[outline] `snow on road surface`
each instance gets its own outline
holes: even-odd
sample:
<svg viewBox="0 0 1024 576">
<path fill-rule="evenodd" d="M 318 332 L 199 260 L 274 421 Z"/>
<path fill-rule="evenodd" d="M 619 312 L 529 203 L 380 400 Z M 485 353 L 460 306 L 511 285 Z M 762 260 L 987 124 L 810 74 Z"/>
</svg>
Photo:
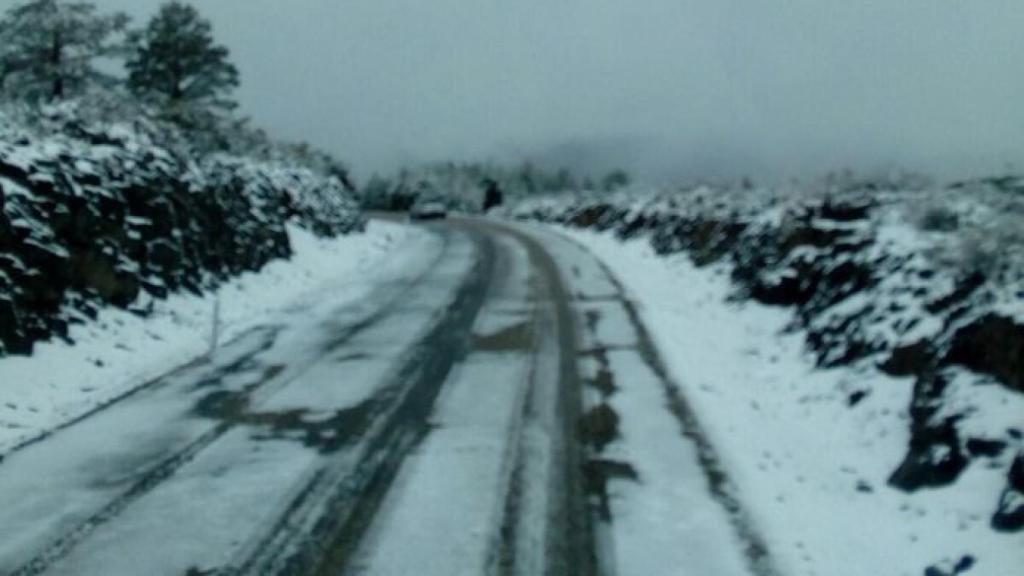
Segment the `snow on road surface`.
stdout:
<svg viewBox="0 0 1024 576">
<path fill-rule="evenodd" d="M 288 308 L 238 335 L 205 359 L 188 364 L 10 454 L 0 465 L 0 573 L 17 576 L 37 574 L 298 574 L 402 571 L 387 550 L 400 550 L 407 566 L 434 567 L 433 574 L 476 573 L 482 565 L 528 573 L 546 565 L 553 574 L 594 574 L 594 551 L 578 446 L 574 440 L 579 384 L 562 369 L 575 359 L 558 348 L 573 330 L 554 309 L 564 307 L 551 269 L 539 273 L 520 242 L 487 226 L 467 222 L 438 226 L 393 267 L 392 274 L 376 275 L 358 300 L 336 299 L 329 284 L 300 306 Z M 409 546 L 408 528 L 438 538 L 452 554 L 438 555 L 436 548 Z"/>
<path fill-rule="evenodd" d="M 907 412 L 913 379 L 897 379 L 864 369 L 819 370 L 804 348 L 801 334 L 786 333 L 790 318 L 787 310 L 727 301 L 731 288 L 727 268 L 696 268 L 686 256 L 664 258 L 656 256 L 647 241 L 622 242 L 609 235 L 559 228 L 557 232 L 597 256 L 622 283 L 665 358 L 675 388 L 688 400 L 731 479 L 733 491 L 756 524 L 779 574 L 834 576 L 873 574 L 920 576 L 930 566 L 942 570 L 933 574 L 955 574 L 958 566 L 973 576 L 1006 576 L 1019 573 L 1024 565 L 1024 534 L 997 533 L 988 526 L 993 500 L 1005 481 L 1001 469 L 972 465 L 955 486 L 909 494 L 890 488 L 885 481 L 903 457 L 908 439 Z M 654 432 L 659 414 L 650 412 L 650 403 L 636 404 L 648 379 L 615 351 L 608 354 L 612 367 L 639 380 L 621 384 L 611 402 L 623 420 L 622 439 L 610 446 L 608 452 L 639 462 L 659 449 L 665 435 Z M 659 492 L 658 484 L 620 482 L 611 495 L 621 501 L 614 520 L 622 526 L 620 539 L 637 541 L 633 552 L 641 551 L 664 509 L 646 500 Z M 1019 422 L 1024 406 L 1020 396 L 994 384 L 985 386 L 963 385 L 957 392 L 988 408 L 970 416 L 970 425 L 981 431 L 1001 431 Z M 683 502 L 695 493 L 690 490 L 663 492 L 661 501 Z M 606 314 L 600 302 L 593 305 L 612 323 L 621 324 L 621 313 Z M 632 447 L 630 436 L 656 439 L 650 446 Z M 849 398 L 859 390 L 873 391 L 851 408 Z M 700 550 L 701 525 L 694 532 L 698 539 L 682 538 Z M 706 567 L 704 574 L 728 573 L 724 568 Z M 651 555 L 635 554 L 621 562 L 639 561 Z M 677 489 L 686 481 L 677 477 L 670 488 Z M 581 277 L 580 285 L 593 285 L 593 280 Z M 666 465 L 651 457 L 652 465 Z"/>
<path fill-rule="evenodd" d="M 497 284 L 491 286 L 491 294 L 474 327 L 474 344 L 466 360 L 450 374 L 430 420 L 435 429 L 402 468 L 391 495 L 385 503 L 355 565 L 358 572 L 380 576 L 413 574 L 428 575 L 485 574 L 491 570 L 492 554 L 499 540 L 508 482 L 522 410 L 535 357 L 530 354 L 536 334 L 533 311 L 530 305 L 529 264 L 523 248 L 505 238 Z"/>
<path fill-rule="evenodd" d="M 595 482 L 607 482 L 600 514 L 607 515 L 602 542 L 605 561 L 618 574 L 691 573 L 730 576 L 753 574 L 760 576 L 779 574 L 767 552 L 757 526 L 737 506 L 732 494 L 712 494 L 728 488 L 719 474 L 717 458 L 706 443 L 702 429 L 678 411 L 680 399 L 672 396 L 661 356 L 632 309 L 629 297 L 599 259 L 573 242 L 539 227 L 525 229 L 539 238 L 565 274 L 580 327 L 582 374 L 588 384 L 585 406 L 588 410 L 587 423 L 597 449 L 593 454 Z"/>
<path fill-rule="evenodd" d="M 228 341 L 210 357 L 187 365 L 11 454 L 0 465 L 0 574 L 33 574 L 406 574 L 587 575 L 711 574 L 726 576 L 919 574 L 929 565 L 954 565 L 970 554 L 978 574 L 1009 575 L 1020 562 L 1019 536 L 995 536 L 986 528 L 982 502 L 966 493 L 927 492 L 908 496 L 885 488 L 885 475 L 899 458 L 906 428 L 893 415 L 907 406 L 907 384 L 900 382 L 861 401 L 856 412 L 846 406 L 849 390 L 863 374 L 815 371 L 795 337 L 779 336 L 787 318 L 776 310 L 726 303 L 726 277 L 654 258 L 645 247 L 578 232 L 567 237 L 548 228 L 456 219 L 419 230 L 373 223 L 367 246 L 370 255 L 391 251 L 385 265 L 353 265 L 347 274 L 304 285 L 303 296 L 241 321 L 228 309 Z M 993 475 L 972 468 L 965 487 L 993 481 Z"/>
<path fill-rule="evenodd" d="M 0 466 L 0 573 L 138 574 L 160 572 L 178 575 L 193 566 L 220 565 L 245 543 L 249 531 L 274 519 L 287 495 L 280 492 L 318 466 L 324 454 L 337 450 L 348 430 L 338 415 L 370 394 L 379 364 L 367 355 L 404 349 L 403 339 L 413 338 L 433 317 L 435 304 L 420 306 L 406 297 L 411 287 L 427 275 L 461 277 L 466 255 L 434 267 L 446 249 L 439 238 L 384 225 L 378 238 L 408 250 L 409 255 L 397 255 L 386 265 L 362 270 L 355 289 L 349 277 L 325 278 L 316 291 L 292 299 L 287 307 L 256 318 L 256 323 L 203 361 L 194 362 L 148 384 L 131 395 L 38 442 L 8 456 Z M 373 322 L 398 301 L 408 308 L 395 322 Z M 442 280 L 429 302 L 442 303 L 451 280 Z M 345 353 L 335 355 L 335 348 L 344 345 Z M 325 423 L 323 411 L 330 411 L 332 418 Z"/>
<path fill-rule="evenodd" d="M 505 314 L 495 314 L 495 297 L 488 301 L 474 331 L 489 346 L 477 346 L 448 382 L 432 418 L 437 428 L 407 461 L 361 548 L 355 572 L 368 575 L 533 574 L 605 574 L 636 575 L 689 573 L 734 576 L 776 574 L 757 529 L 745 515 L 713 495 L 708 480 L 706 445 L 681 434 L 681 422 L 666 404 L 665 377 L 658 353 L 628 307 L 621 289 L 596 258 L 566 239 L 534 228 L 513 227 L 507 230 L 527 248 L 529 260 L 504 273 L 507 300 L 526 299 L 521 305 L 504 303 Z M 582 460 L 590 526 L 567 527 L 544 519 L 564 504 L 557 503 L 565 455 L 552 439 L 566 423 L 559 396 L 572 386 L 559 371 L 564 358 L 582 395 L 570 400 L 580 404 L 570 425 L 575 431 L 591 428 L 588 423 L 607 393 L 620 419 L 604 450 L 589 443 L 592 430 L 578 433 L 577 442 L 584 441 Z M 589 568 L 559 563 L 556 549 L 572 543 L 552 541 L 552 530 L 586 531 L 597 564 Z M 532 282 L 522 282 L 514 271 L 525 265 L 532 269 Z M 539 285 L 552 281 L 543 270 L 555 271 L 559 285 L 537 290 Z M 571 321 L 548 316 L 562 305 Z M 518 285 L 532 285 L 537 293 L 516 295 Z M 532 358 L 509 353 L 521 348 L 534 348 Z M 568 345 L 560 341 L 559 331 L 571 330 Z M 522 316 L 530 301 L 540 304 L 530 315 Z"/>
<path fill-rule="evenodd" d="M 206 353 L 210 344 L 215 300 L 219 299 L 221 323 L 219 341 L 225 342 L 257 325 L 276 322 L 283 316 L 298 313 L 328 293 L 334 305 L 360 300 L 386 276 L 402 269 L 408 260 L 423 257 L 418 247 L 431 241 L 423 231 L 382 221 L 372 221 L 366 233 L 321 240 L 297 225 L 288 228 L 295 255 L 289 260 L 274 261 L 258 273 L 248 273 L 221 286 L 215 293 L 202 296 L 180 293 L 152 303 L 152 315 L 142 318 L 120 309 L 104 309 L 94 323 L 72 326 L 70 335 L 75 344 L 54 341 L 38 344 L 32 357 L 8 357 L 0 359 L 0 455 L 86 413 L 159 376 Z"/>
<path fill-rule="evenodd" d="M 270 531 L 296 494 L 326 469 L 354 467 L 360 451 L 345 451 L 343 446 L 361 442 L 357 413 L 372 405 L 386 390 L 391 366 L 381 361 L 401 355 L 408 339 L 421 334 L 431 322 L 438 303 L 443 303 L 448 284 L 463 275 L 467 256 L 455 257 L 430 269 L 430 278 L 442 280 L 424 303 L 403 296 L 399 304 L 401 312 L 349 335 L 339 353 L 322 354 L 331 344 L 331 323 L 350 320 L 329 312 L 311 315 L 311 322 L 300 324 L 278 335 L 273 347 L 257 357 L 264 369 L 242 373 L 237 386 L 223 382 L 218 386 L 245 394 L 257 384 L 239 415 L 230 405 L 232 400 L 215 391 L 199 401 L 211 407 L 209 417 L 243 425 L 231 427 L 174 472 L 174 481 L 162 483 L 123 511 L 115 521 L 102 525 L 49 571 L 55 574 L 136 574 L 150 571 L 155 564 L 168 574 L 180 574 L 195 566 L 204 569 L 225 566 L 265 541 L 259 535 Z M 321 329 L 311 328 L 309 323 L 328 324 Z M 281 556 L 293 551 L 284 547 Z M 422 269 L 431 259 L 417 265 Z M 177 398 L 193 399 L 179 393 Z M 266 379 L 268 368 L 274 375 Z"/>
</svg>

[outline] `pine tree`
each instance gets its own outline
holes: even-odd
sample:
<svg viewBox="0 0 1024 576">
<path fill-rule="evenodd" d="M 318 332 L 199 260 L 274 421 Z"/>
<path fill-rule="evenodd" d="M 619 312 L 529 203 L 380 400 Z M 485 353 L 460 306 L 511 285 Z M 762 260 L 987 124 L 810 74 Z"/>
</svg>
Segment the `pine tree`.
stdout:
<svg viewBox="0 0 1024 576">
<path fill-rule="evenodd" d="M 632 180 L 628 173 L 621 169 L 615 169 L 610 172 L 602 179 L 601 186 L 603 190 L 611 192 L 619 189 L 627 187 L 631 184 Z"/>
<path fill-rule="evenodd" d="M 228 61 L 229 52 L 226 47 L 215 44 L 210 22 L 202 17 L 194 7 L 175 0 L 163 5 L 145 29 L 134 34 L 132 38 L 133 50 L 126 65 L 129 72 L 128 85 L 132 92 L 144 100 L 162 107 L 176 115 L 193 115 L 233 109 L 236 105 L 229 95 L 239 84 L 238 69 Z"/>
<path fill-rule="evenodd" d="M 7 79 L 13 72 L 14 59 L 12 54 L 8 51 L 12 45 L 12 38 L 6 20 L 0 21 L 0 96 L 4 95 Z"/>
<path fill-rule="evenodd" d="M 98 59 L 118 55 L 124 46 L 117 39 L 128 23 L 128 17 L 124 13 L 98 14 L 95 6 L 87 2 L 69 2 L 62 0 L 32 0 L 8 10 L 0 23 L 0 86 L 6 95 L 24 98 L 32 101 L 57 100 L 82 93 L 90 84 L 114 81 L 111 77 L 98 70 L 95 65 Z"/>
</svg>

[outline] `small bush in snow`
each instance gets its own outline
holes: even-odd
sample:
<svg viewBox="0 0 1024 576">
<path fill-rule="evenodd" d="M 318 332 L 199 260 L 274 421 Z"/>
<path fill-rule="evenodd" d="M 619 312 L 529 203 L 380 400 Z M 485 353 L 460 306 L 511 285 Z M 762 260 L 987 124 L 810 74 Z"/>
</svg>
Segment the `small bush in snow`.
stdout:
<svg viewBox="0 0 1024 576">
<path fill-rule="evenodd" d="M 935 205 L 929 207 L 924 210 L 919 219 L 918 225 L 920 229 L 925 231 L 946 232 L 954 232 L 959 226 L 959 218 L 957 214 L 947 207 Z"/>
</svg>

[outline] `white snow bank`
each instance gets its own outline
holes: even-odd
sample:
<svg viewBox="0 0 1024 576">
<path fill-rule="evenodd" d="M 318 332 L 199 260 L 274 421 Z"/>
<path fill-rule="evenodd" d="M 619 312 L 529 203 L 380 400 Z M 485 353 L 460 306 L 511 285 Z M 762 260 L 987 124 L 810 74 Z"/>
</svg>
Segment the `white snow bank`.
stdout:
<svg viewBox="0 0 1024 576">
<path fill-rule="evenodd" d="M 891 378 L 866 367 L 819 370 L 805 349 L 803 334 L 783 334 L 792 312 L 751 303 L 725 302 L 733 288 L 726 267 L 696 268 L 685 254 L 669 258 L 657 257 L 647 241 L 619 242 L 614 237 L 585 231 L 563 230 L 603 259 L 636 299 L 666 361 L 708 432 L 750 513 L 761 528 L 782 573 L 790 575 L 855 576 L 870 574 L 920 576 L 928 566 L 951 567 L 969 554 L 974 560 L 971 576 L 1016 574 L 1024 563 L 1024 534 L 999 534 L 988 525 L 1008 462 L 974 461 L 955 486 L 909 494 L 888 487 L 886 480 L 905 454 L 909 432 L 908 416 L 913 380 Z M 1024 398 L 998 385 L 981 386 L 964 383 L 954 393 L 977 408 L 969 420 L 971 429 L 1000 436 L 1024 414 Z M 1004 461 L 1017 450 L 1004 451 Z M 867 394 L 852 406 L 851 399 Z"/>
<path fill-rule="evenodd" d="M 177 294 L 152 303 L 152 313 L 144 318 L 119 309 L 103 309 L 97 320 L 73 326 L 70 333 L 75 345 L 56 340 L 38 344 L 32 357 L 0 357 L 0 455 L 111 400 L 187 362 L 203 355 L 210 346 L 215 295 Z M 293 224 L 288 231 L 295 254 L 291 260 L 272 261 L 259 273 L 242 275 L 221 286 L 216 294 L 220 301 L 221 343 L 251 328 L 281 320 L 282 315 L 301 309 L 328 296 L 339 304 L 363 298 L 373 287 L 374 272 L 383 260 L 411 244 L 422 243 L 424 231 L 374 220 L 365 233 L 324 240 Z"/>
</svg>

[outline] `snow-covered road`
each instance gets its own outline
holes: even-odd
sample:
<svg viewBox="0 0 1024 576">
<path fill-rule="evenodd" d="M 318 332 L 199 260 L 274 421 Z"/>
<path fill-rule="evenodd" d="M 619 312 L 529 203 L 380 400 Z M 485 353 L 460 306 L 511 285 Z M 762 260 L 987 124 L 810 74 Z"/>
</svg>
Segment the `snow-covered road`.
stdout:
<svg viewBox="0 0 1024 576">
<path fill-rule="evenodd" d="M 714 455 L 667 382 L 663 363 L 621 288 L 596 259 L 557 235 L 474 220 L 455 220 L 434 226 L 399 273 L 368 277 L 367 298 L 340 304 L 329 294 L 236 336 L 205 361 L 186 365 L 83 419 L 13 453 L 0 463 L 0 573 L 13 575 L 260 574 L 772 574 L 761 538 L 728 495 Z"/>
</svg>

